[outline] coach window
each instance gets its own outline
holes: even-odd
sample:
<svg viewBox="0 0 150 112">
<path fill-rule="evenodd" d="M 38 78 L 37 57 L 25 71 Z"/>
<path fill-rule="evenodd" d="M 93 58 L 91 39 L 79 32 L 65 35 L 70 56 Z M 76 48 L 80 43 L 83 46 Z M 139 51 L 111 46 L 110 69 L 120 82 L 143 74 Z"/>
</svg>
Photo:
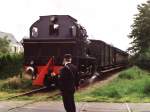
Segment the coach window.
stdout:
<svg viewBox="0 0 150 112">
<path fill-rule="evenodd" d="M 37 27 L 33 27 L 32 30 L 32 35 L 33 37 L 37 37 L 38 35 L 38 28 Z"/>
</svg>

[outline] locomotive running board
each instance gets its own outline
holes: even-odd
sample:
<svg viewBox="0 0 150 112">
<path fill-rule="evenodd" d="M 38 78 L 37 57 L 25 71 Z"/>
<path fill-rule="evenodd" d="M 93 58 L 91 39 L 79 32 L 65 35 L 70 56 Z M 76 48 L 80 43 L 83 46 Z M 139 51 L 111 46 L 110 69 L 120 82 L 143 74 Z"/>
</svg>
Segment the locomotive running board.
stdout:
<svg viewBox="0 0 150 112">
<path fill-rule="evenodd" d="M 120 66 L 118 67 L 117 67 L 106 70 L 101 71 L 101 73 L 105 73 L 115 70 L 123 68 L 125 66 Z"/>
</svg>

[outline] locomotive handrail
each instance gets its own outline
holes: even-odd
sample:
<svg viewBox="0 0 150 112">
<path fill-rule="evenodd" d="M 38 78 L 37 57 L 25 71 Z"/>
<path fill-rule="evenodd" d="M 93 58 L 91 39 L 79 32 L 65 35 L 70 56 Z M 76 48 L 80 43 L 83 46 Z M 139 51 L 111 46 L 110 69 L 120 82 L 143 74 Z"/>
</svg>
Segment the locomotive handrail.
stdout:
<svg viewBox="0 0 150 112">
<path fill-rule="evenodd" d="M 70 41 L 66 42 L 68 41 L 60 42 L 61 41 L 57 42 L 51 41 L 53 42 L 23 42 L 25 43 L 29 43 L 33 44 L 40 43 L 68 43 L 75 44 L 77 42 L 75 41 Z"/>
<path fill-rule="evenodd" d="M 64 41 L 76 41 L 76 39 L 68 38 L 39 38 L 35 39 L 34 37 L 34 39 L 30 38 L 28 39 L 23 39 L 23 42 L 34 41 L 40 41 L 38 42 L 45 41 L 43 42 L 48 41 L 61 41 L 59 40 Z"/>
</svg>

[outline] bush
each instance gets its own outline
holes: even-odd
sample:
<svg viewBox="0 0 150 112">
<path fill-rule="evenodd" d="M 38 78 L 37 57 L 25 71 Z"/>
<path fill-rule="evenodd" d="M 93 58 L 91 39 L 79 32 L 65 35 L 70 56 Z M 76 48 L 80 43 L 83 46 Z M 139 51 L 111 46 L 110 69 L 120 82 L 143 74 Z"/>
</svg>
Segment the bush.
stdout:
<svg viewBox="0 0 150 112">
<path fill-rule="evenodd" d="M 144 92 L 143 90 L 144 94 L 149 95 L 150 95 L 150 82 L 147 82 L 144 87 Z"/>
<path fill-rule="evenodd" d="M 143 71 L 141 70 L 137 67 L 133 67 L 132 69 L 129 69 L 120 73 L 119 78 L 122 79 L 130 79 L 128 80 L 133 79 L 138 79 L 142 77 Z"/>
<path fill-rule="evenodd" d="M 22 71 L 23 65 L 22 67 L 23 61 L 23 55 L 21 54 L 14 54 L 12 55 L 8 54 L 6 55 L 0 56 L 0 79 L 6 79 L 6 78 L 14 76 L 20 74 Z"/>
<path fill-rule="evenodd" d="M 134 79 L 134 78 L 133 74 L 129 74 L 129 72 L 125 71 L 127 72 L 124 72 L 120 73 L 119 78 L 122 79 Z"/>
<path fill-rule="evenodd" d="M 18 77 L 14 77 L 9 79 L 0 87 L 3 89 L 18 89 L 21 85 L 21 81 Z"/>
<path fill-rule="evenodd" d="M 8 78 L 5 82 L 1 83 L 0 87 L 1 91 L 9 91 L 21 89 L 28 89 L 32 88 L 32 81 L 28 79 L 22 78 L 15 76 L 11 78 Z"/>
<path fill-rule="evenodd" d="M 141 68 L 145 69 L 150 70 L 150 59 L 148 60 L 139 60 L 137 61 L 137 65 Z"/>
</svg>

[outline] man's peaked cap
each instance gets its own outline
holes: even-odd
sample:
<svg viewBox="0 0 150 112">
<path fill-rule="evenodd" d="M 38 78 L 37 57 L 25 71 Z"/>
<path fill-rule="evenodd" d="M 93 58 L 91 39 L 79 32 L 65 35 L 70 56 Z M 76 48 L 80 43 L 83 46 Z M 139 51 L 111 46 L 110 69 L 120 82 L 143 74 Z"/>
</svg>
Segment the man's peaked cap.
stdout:
<svg viewBox="0 0 150 112">
<path fill-rule="evenodd" d="M 64 57 L 66 59 L 71 59 L 72 57 L 72 55 L 70 54 L 65 54 Z"/>
</svg>

